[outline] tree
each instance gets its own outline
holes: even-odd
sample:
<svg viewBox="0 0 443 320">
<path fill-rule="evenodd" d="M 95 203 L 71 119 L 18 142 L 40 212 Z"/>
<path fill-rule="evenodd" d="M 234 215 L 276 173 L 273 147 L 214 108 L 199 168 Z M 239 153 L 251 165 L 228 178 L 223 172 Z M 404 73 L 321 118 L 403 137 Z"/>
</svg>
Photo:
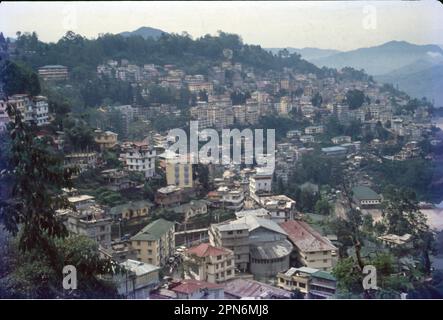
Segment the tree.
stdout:
<svg viewBox="0 0 443 320">
<path fill-rule="evenodd" d="M 311 102 L 314 107 L 320 107 L 322 103 L 323 100 L 321 95 L 319 94 L 321 93 L 316 92 L 314 96 L 312 97 Z"/>
<path fill-rule="evenodd" d="M 47 237 L 60 237 L 66 235 L 66 229 L 55 217 L 55 210 L 68 207 L 67 199 L 61 193 L 62 188 L 71 188 L 72 184 L 70 178 L 72 171 L 63 167 L 61 158 L 52 151 L 45 140 L 36 137 L 32 132 L 30 126 L 22 121 L 21 112 L 17 110 L 15 106 L 8 104 L 7 109 L 8 115 L 15 120 L 7 125 L 11 141 L 7 170 L 7 176 L 12 177 L 12 187 L 6 199 L 2 199 L 1 205 L 2 209 L 1 219 L 7 230 L 17 236 L 20 227 L 19 245 L 21 250 L 27 250 L 37 247 L 49 249 L 48 254 L 52 253 L 52 248 Z"/>
<path fill-rule="evenodd" d="M 362 287 L 362 279 L 363 279 L 361 271 L 356 268 L 355 260 L 351 257 L 347 257 L 349 258 L 340 259 L 334 267 L 332 273 L 336 277 L 338 286 L 340 290 L 351 292 L 362 292 L 363 288 Z"/>
<path fill-rule="evenodd" d="M 364 92 L 361 91 L 357 89 L 353 90 L 349 90 L 346 94 L 346 102 L 350 108 L 352 110 L 360 108 L 363 104 L 365 100 L 365 97 Z"/>
<path fill-rule="evenodd" d="M 324 199 L 321 199 L 317 201 L 315 205 L 314 211 L 316 214 L 325 215 L 330 215 L 332 210 L 332 206 L 331 205 L 328 201 Z"/>
<path fill-rule="evenodd" d="M 56 215 L 56 210 L 70 208 L 69 202 L 62 192 L 62 188 L 73 188 L 70 178 L 73 171 L 63 167 L 63 161 L 52 149 L 47 139 L 36 137 L 31 127 L 22 121 L 21 113 L 12 105 L 8 104 L 7 109 L 8 115 L 14 120 L 7 125 L 10 140 L 7 144 L 6 161 L 0 163 L 0 182 L 1 186 L 0 209 L 0 221 L 9 233 L 13 234 L 16 247 L 5 260 L 11 261 L 11 268 L 7 274 L 7 291 L 12 297 L 47 298 L 68 297 L 69 293 L 61 289 L 63 267 L 67 264 L 73 264 L 77 269 L 80 290 L 73 293 L 78 297 L 91 297 L 95 295 L 102 297 L 115 296 L 115 291 L 100 280 L 97 275 L 111 274 L 120 268 L 109 260 L 102 260 L 99 255 L 97 245 L 84 238 L 67 238 L 68 234 L 64 225 Z"/>
<path fill-rule="evenodd" d="M 24 65 L 19 64 L 8 60 L 0 66 L 0 80 L 4 85 L 3 89 L 8 97 L 15 94 L 24 93 L 29 94 L 34 96 L 39 94 L 41 90 L 40 85 L 37 74 Z"/>
</svg>

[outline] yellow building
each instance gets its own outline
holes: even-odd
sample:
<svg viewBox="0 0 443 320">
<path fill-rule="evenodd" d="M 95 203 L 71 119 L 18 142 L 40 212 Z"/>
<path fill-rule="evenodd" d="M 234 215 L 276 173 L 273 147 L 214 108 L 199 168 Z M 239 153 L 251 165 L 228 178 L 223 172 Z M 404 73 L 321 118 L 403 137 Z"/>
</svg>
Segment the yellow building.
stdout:
<svg viewBox="0 0 443 320">
<path fill-rule="evenodd" d="M 193 188 L 193 178 L 192 163 L 179 163 L 176 161 L 167 158 L 166 163 L 166 177 L 168 185 L 174 185 L 181 188 Z"/>
<path fill-rule="evenodd" d="M 151 208 L 153 205 L 150 201 L 141 200 L 139 201 L 132 201 L 128 203 L 120 205 L 113 207 L 110 211 L 110 215 L 113 216 L 114 220 L 122 219 L 127 221 L 140 219 L 147 218 Z"/>
<path fill-rule="evenodd" d="M 154 221 L 145 227 L 138 233 L 130 239 L 132 247 L 137 250 L 137 260 L 157 266 L 162 266 L 166 263 L 168 258 L 174 253 L 175 246 L 174 223 L 163 219 L 159 219 Z"/>
<path fill-rule="evenodd" d="M 188 249 L 185 254 L 185 269 L 191 277 L 197 280 L 210 282 L 211 283 L 218 283 L 230 280 L 235 277 L 235 271 L 234 252 L 225 248 L 212 246 L 206 242 L 199 245 Z"/>
<path fill-rule="evenodd" d="M 302 294 L 306 295 L 308 292 L 308 287 L 311 274 L 319 270 L 311 268 L 304 267 L 299 268 L 291 268 L 285 272 L 279 273 L 277 275 L 277 286 L 283 289 L 290 291 L 299 290 Z"/>
<path fill-rule="evenodd" d="M 97 144 L 99 145 L 102 150 L 105 149 L 109 149 L 114 147 L 117 143 L 118 134 L 110 131 L 107 131 L 95 130 L 95 135 L 94 139 Z"/>
</svg>

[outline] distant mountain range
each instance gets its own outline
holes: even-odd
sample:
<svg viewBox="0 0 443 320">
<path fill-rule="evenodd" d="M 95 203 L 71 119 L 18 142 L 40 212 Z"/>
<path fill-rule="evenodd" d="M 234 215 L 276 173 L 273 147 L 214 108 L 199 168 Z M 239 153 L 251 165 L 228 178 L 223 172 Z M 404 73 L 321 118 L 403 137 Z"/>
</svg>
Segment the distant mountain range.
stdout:
<svg viewBox="0 0 443 320">
<path fill-rule="evenodd" d="M 363 48 L 345 52 L 341 52 L 319 58 L 311 59 L 311 62 L 320 67 L 324 66 L 336 68 L 342 68 L 347 66 L 359 69 L 364 69 L 368 74 L 375 75 L 380 75 L 385 74 L 405 66 L 421 59 L 434 56 L 443 56 L 443 49 L 437 45 L 417 45 L 402 41 L 391 41 L 378 46 Z"/>
<path fill-rule="evenodd" d="M 390 41 L 382 45 L 343 52 L 334 50 L 329 50 L 313 48 L 295 49 L 297 48 L 285 48 L 290 52 L 297 52 L 305 59 L 319 67 L 324 66 L 339 69 L 348 66 L 357 69 L 364 69 L 368 74 L 373 75 L 375 80 L 385 83 L 390 83 L 414 97 L 419 98 L 425 97 L 434 102 L 436 107 L 443 107 L 443 50 L 441 46 L 437 45 L 417 45 L 402 41 Z M 280 48 L 267 49 L 275 54 L 280 50 Z"/>
<path fill-rule="evenodd" d="M 127 37 L 134 35 L 138 35 L 141 36 L 146 39 L 147 38 L 158 38 L 164 33 L 168 33 L 159 29 L 148 27 L 141 27 L 136 30 L 132 31 L 128 31 L 119 33 L 121 35 Z"/>
</svg>

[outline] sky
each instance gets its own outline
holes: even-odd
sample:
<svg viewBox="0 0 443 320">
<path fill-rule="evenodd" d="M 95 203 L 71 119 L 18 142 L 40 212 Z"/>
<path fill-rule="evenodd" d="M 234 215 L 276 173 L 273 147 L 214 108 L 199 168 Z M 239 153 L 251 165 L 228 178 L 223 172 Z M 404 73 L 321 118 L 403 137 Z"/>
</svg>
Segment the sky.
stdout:
<svg viewBox="0 0 443 320">
<path fill-rule="evenodd" d="M 167 32 L 181 33 L 185 31 L 195 38 L 209 33 L 215 35 L 218 30 L 239 34 L 245 43 L 260 45 L 265 48 L 278 47 L 314 47 L 328 49 L 347 50 L 378 45 L 393 40 L 402 40 L 417 44 L 443 44 L 443 5 L 435 0 L 417 1 L 267 1 L 255 2 L 251 1 L 227 2 L 182 1 L 136 2 L 18 2 L 0 3 L 0 31 L 7 36 L 15 36 L 16 32 L 36 31 L 40 40 L 47 42 L 58 41 L 69 29 L 89 38 L 97 37 L 101 33 L 116 33 L 134 30 L 142 26 L 154 27 Z"/>
</svg>

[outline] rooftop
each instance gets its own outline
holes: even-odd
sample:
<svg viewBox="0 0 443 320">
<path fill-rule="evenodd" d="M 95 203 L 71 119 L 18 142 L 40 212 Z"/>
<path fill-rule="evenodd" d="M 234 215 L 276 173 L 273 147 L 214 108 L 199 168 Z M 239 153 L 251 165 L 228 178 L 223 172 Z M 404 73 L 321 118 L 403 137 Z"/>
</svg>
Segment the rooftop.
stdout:
<svg viewBox="0 0 443 320">
<path fill-rule="evenodd" d="M 291 292 L 278 288 L 272 286 L 264 283 L 253 280 L 239 278 L 226 282 L 224 286 L 225 294 L 227 294 L 237 298 L 287 298 L 291 298 Z"/>
<path fill-rule="evenodd" d="M 182 280 L 180 284 L 170 289 L 172 290 L 172 291 L 180 293 L 191 294 L 197 291 L 199 291 L 205 289 L 223 289 L 222 285 L 192 279 L 188 279 L 186 280 Z"/>
<path fill-rule="evenodd" d="M 127 203 L 113 207 L 109 210 L 111 215 L 116 215 L 121 213 L 122 211 L 130 209 L 134 210 L 138 210 L 147 207 L 151 207 L 154 205 L 150 202 L 145 200 L 142 200 L 138 201 L 131 201 Z"/>
<path fill-rule="evenodd" d="M 250 232 L 261 227 L 272 231 L 286 235 L 288 234 L 275 222 L 269 219 L 259 218 L 255 216 L 251 215 L 247 215 L 247 216 L 232 221 L 229 223 L 236 224 L 243 224 L 247 225 Z"/>
<path fill-rule="evenodd" d="M 289 238 L 294 245 L 299 249 L 304 252 L 306 252 L 336 250 L 337 248 L 330 243 L 330 241 L 322 236 L 305 222 L 296 220 L 290 220 L 279 224 L 287 233 Z"/>
<path fill-rule="evenodd" d="M 160 270 L 160 268 L 156 266 L 146 263 L 134 260 L 129 259 L 124 262 L 119 264 L 123 267 L 129 271 L 134 272 L 137 276 L 141 276 L 149 273 L 155 271 Z"/>
<path fill-rule="evenodd" d="M 265 260 L 276 259 L 284 257 L 289 255 L 293 248 L 292 244 L 287 240 L 283 240 L 281 241 L 274 241 L 265 243 L 255 244 L 251 244 L 250 251 L 251 257 L 256 259 Z"/>
<path fill-rule="evenodd" d="M 217 247 L 209 245 L 211 244 L 206 243 L 202 243 L 202 244 L 189 248 L 185 253 L 195 255 L 199 257 L 215 256 L 224 255 L 232 253 L 232 251 L 222 247 Z"/>
<path fill-rule="evenodd" d="M 360 200 L 373 200 L 375 199 L 380 200 L 381 197 L 374 191 L 368 187 L 366 186 L 357 186 L 352 189 L 353 195 Z"/>
<path fill-rule="evenodd" d="M 149 224 L 141 230 L 141 231 L 131 238 L 131 240 L 140 241 L 154 241 L 159 239 L 165 234 L 172 228 L 174 228 L 174 223 L 161 218 L 159 219 L 154 221 Z"/>
</svg>

